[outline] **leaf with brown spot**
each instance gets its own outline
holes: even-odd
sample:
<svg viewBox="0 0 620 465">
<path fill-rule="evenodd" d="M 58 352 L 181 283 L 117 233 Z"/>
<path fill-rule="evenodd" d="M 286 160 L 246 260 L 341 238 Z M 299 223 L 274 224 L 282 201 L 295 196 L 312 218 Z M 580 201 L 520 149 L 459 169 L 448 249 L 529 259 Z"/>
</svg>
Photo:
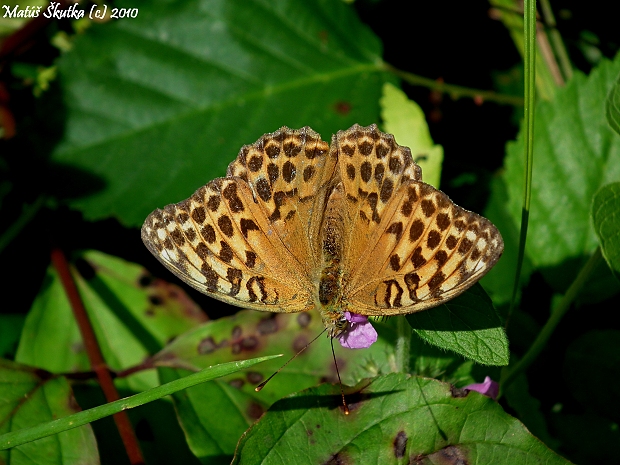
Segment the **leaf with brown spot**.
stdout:
<svg viewBox="0 0 620 465">
<path fill-rule="evenodd" d="M 392 374 L 364 381 L 353 387 L 344 387 L 351 412 L 348 416 L 342 413 L 339 389 L 333 385 L 324 385 L 306 390 L 276 402 L 259 421 L 252 426 L 239 442 L 233 464 L 258 464 L 295 463 L 300 455 L 309 463 L 323 463 L 336 454 L 346 458 L 345 463 L 361 463 L 401 464 L 405 463 L 440 464 L 501 463 L 497 457 L 510 457 L 510 464 L 544 463 L 548 465 L 565 465 L 569 463 L 529 433 L 523 424 L 503 411 L 495 401 L 471 391 L 466 397 L 452 397 L 450 385 L 435 380 L 400 374 Z M 322 446 L 316 447 L 307 439 L 311 430 L 313 442 Z"/>
</svg>

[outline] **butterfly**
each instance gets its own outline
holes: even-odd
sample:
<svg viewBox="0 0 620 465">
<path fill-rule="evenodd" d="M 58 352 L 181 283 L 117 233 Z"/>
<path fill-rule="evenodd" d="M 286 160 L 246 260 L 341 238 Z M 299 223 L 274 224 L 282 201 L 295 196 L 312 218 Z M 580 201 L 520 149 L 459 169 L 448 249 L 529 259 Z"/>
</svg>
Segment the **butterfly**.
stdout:
<svg viewBox="0 0 620 465">
<path fill-rule="evenodd" d="M 357 124 L 332 136 L 331 144 L 322 141 L 320 135 L 307 126 L 295 131 L 286 127 L 264 135 L 253 144 L 243 146 L 228 168 L 226 177 L 212 180 L 186 200 L 154 211 L 147 217 L 141 232 L 144 243 L 154 256 L 178 277 L 199 291 L 227 303 L 256 310 L 288 313 L 318 310 L 330 338 L 337 338 L 348 348 L 368 347 L 367 317 L 407 314 L 435 307 L 461 294 L 492 268 L 503 252 L 503 240 L 498 230 L 488 219 L 455 205 L 446 194 L 423 182 L 421 168 L 414 162 L 409 148 L 398 145 L 393 136 L 379 131 L 376 125 L 362 127 Z"/>
</svg>

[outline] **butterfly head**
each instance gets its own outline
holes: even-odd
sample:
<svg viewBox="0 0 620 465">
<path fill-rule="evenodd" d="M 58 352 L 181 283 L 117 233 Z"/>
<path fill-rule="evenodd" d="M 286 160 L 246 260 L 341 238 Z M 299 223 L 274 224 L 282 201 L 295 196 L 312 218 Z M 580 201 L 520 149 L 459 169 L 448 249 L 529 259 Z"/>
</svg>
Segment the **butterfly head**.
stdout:
<svg viewBox="0 0 620 465">
<path fill-rule="evenodd" d="M 321 312 L 324 325 L 327 329 L 328 336 L 337 339 L 343 347 L 352 349 L 367 348 L 377 340 L 377 333 L 366 316 L 357 314 L 347 311 L 325 310 Z"/>
</svg>

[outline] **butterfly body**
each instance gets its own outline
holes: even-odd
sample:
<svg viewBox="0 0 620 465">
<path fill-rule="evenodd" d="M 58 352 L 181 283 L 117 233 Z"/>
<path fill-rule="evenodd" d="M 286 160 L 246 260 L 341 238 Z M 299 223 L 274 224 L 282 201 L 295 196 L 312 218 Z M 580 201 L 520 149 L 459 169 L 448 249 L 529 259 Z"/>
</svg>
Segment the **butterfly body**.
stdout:
<svg viewBox="0 0 620 465">
<path fill-rule="evenodd" d="M 294 312 L 318 310 L 330 336 L 335 338 L 348 328 L 345 312 L 363 315 L 392 315 L 416 312 L 435 306 L 461 293 L 483 276 L 500 257 L 503 247 L 501 235 L 488 220 L 455 205 L 446 195 L 423 182 L 421 170 L 414 162 L 408 148 L 399 146 L 391 135 L 380 132 L 375 125 L 365 127 L 355 126 L 336 134 L 329 145 L 308 127 L 297 130 L 285 128 L 265 135 L 252 145 L 244 146 L 237 157 L 229 166 L 226 177 L 216 179 L 199 189 L 188 200 L 153 211 L 142 227 L 142 238 L 149 250 L 168 268 L 184 281 L 200 291 L 225 302 L 251 309 L 278 312 Z"/>
</svg>

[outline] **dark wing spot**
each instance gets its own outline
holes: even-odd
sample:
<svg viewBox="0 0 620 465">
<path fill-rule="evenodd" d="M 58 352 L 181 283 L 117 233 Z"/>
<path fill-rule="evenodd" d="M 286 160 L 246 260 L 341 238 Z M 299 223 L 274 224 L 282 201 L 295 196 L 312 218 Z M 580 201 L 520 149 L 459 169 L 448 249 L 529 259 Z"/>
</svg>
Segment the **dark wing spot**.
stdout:
<svg viewBox="0 0 620 465">
<path fill-rule="evenodd" d="M 385 171 L 385 166 L 381 163 L 380 163 L 376 165 L 375 170 L 374 176 L 376 181 L 380 184 L 382 182 Z"/>
<path fill-rule="evenodd" d="M 226 236 L 231 237 L 234 235 L 234 229 L 232 223 L 230 219 L 227 215 L 223 215 L 218 218 L 218 226 L 220 229 Z"/>
<path fill-rule="evenodd" d="M 395 235 L 397 241 L 400 240 L 401 234 L 402 236 L 403 226 L 402 222 L 396 222 L 394 223 L 393 223 L 388 227 L 386 231 Z"/>
<path fill-rule="evenodd" d="M 416 291 L 419 285 L 420 279 L 419 275 L 415 272 L 411 272 L 404 275 L 404 280 L 409 292 L 409 296 L 411 300 L 417 300 Z"/>
<path fill-rule="evenodd" d="M 305 168 L 303 172 L 303 178 L 305 182 L 307 182 L 311 180 L 315 174 L 316 170 L 314 166 L 310 165 Z"/>
<path fill-rule="evenodd" d="M 481 252 L 478 248 L 474 248 L 474 249 L 470 256 L 473 261 L 477 261 L 480 258 Z"/>
<path fill-rule="evenodd" d="M 287 183 L 291 183 L 296 176 L 296 168 L 294 164 L 289 161 L 288 161 L 286 162 L 285 162 L 282 168 L 282 174 L 283 178 Z"/>
<path fill-rule="evenodd" d="M 414 269 L 417 269 L 424 265 L 427 261 L 422 255 L 422 249 L 421 247 L 417 247 L 412 255 L 411 260 L 412 264 L 414 265 Z"/>
<path fill-rule="evenodd" d="M 372 152 L 373 148 L 373 144 L 367 141 L 365 141 L 360 144 L 359 145 L 359 150 L 361 154 L 365 156 L 369 156 Z"/>
<path fill-rule="evenodd" d="M 465 222 L 461 220 L 457 220 L 454 224 L 458 231 L 461 232 L 466 228 L 466 224 Z"/>
<path fill-rule="evenodd" d="M 383 183 L 381 187 L 380 196 L 380 198 L 383 203 L 387 203 L 391 196 L 392 196 L 393 190 L 393 182 L 392 180 L 388 178 Z"/>
<path fill-rule="evenodd" d="M 195 230 L 190 228 L 190 229 L 184 231 L 188 241 L 193 242 L 197 235 L 195 231 Z"/>
<path fill-rule="evenodd" d="M 209 254 L 209 250 L 207 246 L 203 243 L 202 242 L 197 245 L 195 250 L 197 254 L 203 261 L 207 258 Z"/>
<path fill-rule="evenodd" d="M 347 176 L 352 182 L 355 179 L 356 173 L 355 167 L 351 164 L 347 164 L 346 170 Z"/>
<path fill-rule="evenodd" d="M 265 202 L 270 201 L 272 195 L 271 188 L 267 180 L 263 178 L 259 178 L 256 182 L 256 190 L 260 198 Z"/>
<path fill-rule="evenodd" d="M 370 162 L 366 161 L 361 164 L 360 169 L 360 174 L 363 181 L 367 183 L 371 178 L 372 174 L 372 166 Z"/>
<path fill-rule="evenodd" d="M 246 261 L 245 263 L 248 268 L 254 268 L 256 261 L 257 256 L 254 252 L 246 250 Z"/>
<path fill-rule="evenodd" d="M 222 198 L 218 195 L 214 195 L 210 196 L 207 202 L 207 207 L 212 211 L 216 211 L 219 207 L 221 199 Z"/>
<path fill-rule="evenodd" d="M 410 230 L 410 240 L 411 242 L 415 242 L 420 238 L 424 231 L 425 227 L 422 221 L 418 219 L 416 219 L 412 224 Z"/>
<path fill-rule="evenodd" d="M 443 231 L 447 229 L 450 225 L 450 220 L 448 214 L 444 213 L 439 213 L 436 218 L 436 222 L 441 231 Z"/>
<path fill-rule="evenodd" d="M 473 244 L 473 242 L 466 238 L 463 238 L 460 245 L 458 249 L 458 252 L 463 255 L 467 253 L 471 248 Z"/>
<path fill-rule="evenodd" d="M 185 238 L 181 231 L 177 228 L 170 233 L 170 235 L 175 243 L 179 246 L 182 246 L 185 242 Z"/>
<path fill-rule="evenodd" d="M 205 221 L 206 217 L 206 212 L 204 208 L 205 207 L 200 206 L 198 207 L 197 207 L 192 211 L 191 215 L 193 219 L 196 223 L 201 224 Z"/>
<path fill-rule="evenodd" d="M 401 267 L 400 262 L 400 257 L 397 255 L 399 254 L 393 254 L 390 258 L 390 265 L 393 271 L 399 271 L 400 267 Z"/>
<path fill-rule="evenodd" d="M 376 147 L 376 157 L 382 159 L 380 158 L 384 158 L 390 151 L 390 148 L 386 145 L 383 143 L 379 143 Z"/>
<path fill-rule="evenodd" d="M 273 184 L 279 177 L 279 169 L 277 165 L 273 163 L 269 163 L 267 167 L 267 171 L 270 183 Z"/>
<path fill-rule="evenodd" d="M 222 193 L 224 197 L 228 202 L 230 210 L 234 213 L 240 212 L 244 210 L 243 204 L 237 193 L 237 185 L 233 183 L 229 183 L 224 189 Z"/>
<path fill-rule="evenodd" d="M 258 232 L 259 228 L 254 221 L 250 219 L 242 218 L 240 221 L 240 226 L 242 233 L 246 239 L 248 236 L 248 231 L 256 230 Z"/>
<path fill-rule="evenodd" d="M 428 234 L 427 239 L 427 246 L 431 249 L 432 249 L 436 248 L 439 244 L 441 240 L 441 236 L 440 233 L 435 230 L 431 230 Z"/>
<path fill-rule="evenodd" d="M 441 250 L 436 253 L 434 258 L 438 263 L 440 267 L 444 265 L 447 261 L 448 260 L 448 256 L 446 252 L 443 250 Z"/>
<path fill-rule="evenodd" d="M 221 248 L 220 251 L 219 258 L 224 262 L 229 264 L 233 257 L 233 251 L 231 247 L 225 242 L 224 241 L 220 241 Z"/>
<path fill-rule="evenodd" d="M 426 217 L 430 217 L 431 216 L 435 213 L 436 209 L 436 208 L 432 200 L 431 200 L 426 199 L 422 200 L 421 205 L 422 210 Z"/>
<path fill-rule="evenodd" d="M 219 277 L 215 271 L 204 261 L 201 268 L 201 272 L 206 279 L 205 285 L 210 292 L 214 292 L 217 291 L 217 285 Z"/>
<path fill-rule="evenodd" d="M 241 270 L 234 268 L 228 268 L 227 273 L 227 279 L 232 285 L 228 295 L 235 296 L 239 293 L 242 278 L 242 274 Z"/>
<path fill-rule="evenodd" d="M 254 172 L 258 172 L 261 168 L 263 163 L 263 157 L 259 155 L 255 155 L 250 158 L 250 159 L 247 165 L 250 171 Z"/>
<path fill-rule="evenodd" d="M 458 242 L 458 240 L 455 236 L 451 235 L 446 239 L 446 241 L 445 243 L 447 248 L 451 250 L 455 248 Z"/>
<path fill-rule="evenodd" d="M 389 160 L 388 166 L 390 171 L 395 174 L 400 174 L 400 171 L 401 173 L 403 167 L 401 162 L 398 157 L 391 157 Z"/>
<path fill-rule="evenodd" d="M 208 224 L 202 228 L 200 232 L 201 232 L 202 237 L 209 243 L 213 243 L 216 239 L 216 234 L 214 229 L 212 225 Z"/>
<path fill-rule="evenodd" d="M 283 146 L 284 151 L 287 157 L 292 158 L 292 157 L 296 157 L 301 152 L 301 148 L 300 144 L 296 141 L 287 141 Z"/>
<path fill-rule="evenodd" d="M 177 215 L 177 222 L 181 224 L 183 224 L 188 221 L 189 217 L 189 216 L 186 212 L 182 212 Z"/>
<path fill-rule="evenodd" d="M 438 288 L 444 282 L 446 278 L 445 274 L 441 271 L 437 271 L 433 277 L 429 280 L 428 285 L 431 290 L 434 290 Z"/>
<path fill-rule="evenodd" d="M 351 157 L 354 155 L 355 151 L 355 147 L 351 145 L 345 144 L 343 145 L 341 145 L 340 148 L 342 152 L 350 157 Z"/>
<path fill-rule="evenodd" d="M 265 152 L 270 159 L 273 159 L 277 157 L 280 153 L 280 147 L 276 145 L 267 145 L 269 146 L 265 147 Z"/>
</svg>

